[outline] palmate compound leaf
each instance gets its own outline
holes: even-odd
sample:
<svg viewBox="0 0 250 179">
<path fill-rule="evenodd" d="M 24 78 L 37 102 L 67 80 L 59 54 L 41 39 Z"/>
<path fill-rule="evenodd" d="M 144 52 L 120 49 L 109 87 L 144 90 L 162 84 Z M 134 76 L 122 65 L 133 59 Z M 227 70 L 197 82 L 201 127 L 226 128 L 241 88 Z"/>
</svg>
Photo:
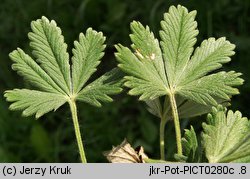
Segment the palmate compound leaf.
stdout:
<svg viewBox="0 0 250 179">
<path fill-rule="evenodd" d="M 161 41 L 160 44 L 148 27 L 145 27 L 138 22 L 132 22 L 131 25 L 132 34 L 130 35 L 132 43 L 133 52 L 129 49 L 120 45 L 116 46 L 117 50 L 116 56 L 119 63 L 119 67 L 127 74 L 125 85 L 130 88 L 129 94 L 134 95 L 139 95 L 141 100 L 147 101 L 147 103 L 151 103 L 151 111 L 158 108 L 158 110 L 160 105 L 152 107 L 158 101 L 152 101 L 162 96 L 171 95 L 180 96 L 181 100 L 186 100 L 191 101 L 185 104 L 199 103 L 209 108 L 198 110 L 193 114 L 189 113 L 188 115 L 193 116 L 197 113 L 202 114 L 211 110 L 211 106 L 223 102 L 228 101 L 232 95 L 238 94 L 238 90 L 234 87 L 243 83 L 243 80 L 238 77 L 242 74 L 231 71 L 227 72 L 210 73 L 223 66 L 221 65 L 230 61 L 230 58 L 234 53 L 233 49 L 236 47 L 224 38 L 220 38 L 216 40 L 213 37 L 206 40 L 193 52 L 193 47 L 196 41 L 196 37 L 198 33 L 196 20 L 195 22 L 196 11 L 189 12 L 185 7 L 178 5 L 177 7 L 171 6 L 168 13 L 164 13 L 164 19 L 161 23 L 162 30 L 160 32 Z M 154 112 L 159 114 L 159 110 Z M 162 110 L 162 115 L 165 113 Z"/>
<path fill-rule="evenodd" d="M 207 119 L 207 123 L 203 123 L 203 127 L 204 131 L 202 137 L 203 145 L 205 149 L 205 153 L 207 158 L 210 163 L 241 162 L 250 162 L 250 123 L 248 119 L 242 116 L 242 114 L 238 111 L 234 112 L 230 110 L 228 111 L 221 106 L 216 107 L 218 108 L 213 108 L 212 113 L 208 115 Z"/>
<path fill-rule="evenodd" d="M 101 106 L 101 102 L 107 102 L 111 101 L 110 95 L 118 93 L 121 91 L 121 74 L 119 70 L 115 69 L 110 72 L 105 74 L 87 86 L 86 82 L 95 71 L 97 66 L 100 62 L 100 60 L 103 55 L 105 37 L 99 32 L 94 31 L 90 28 L 86 31 L 86 35 L 81 33 L 79 36 L 79 42 L 75 41 L 75 48 L 73 49 L 72 66 L 70 71 L 69 55 L 66 50 L 67 46 L 64 42 L 64 38 L 61 34 L 61 30 L 57 26 L 55 21 L 50 21 L 45 17 L 32 22 L 31 24 L 32 32 L 28 34 L 31 41 L 30 45 L 34 56 L 34 61 L 30 56 L 26 54 L 19 48 L 10 53 L 10 57 L 14 63 L 11 67 L 15 70 L 29 82 L 37 88 L 37 90 L 19 89 L 7 90 L 4 95 L 8 101 L 12 102 L 9 109 L 16 110 L 23 110 L 23 116 L 30 116 L 35 114 L 36 118 L 40 117 L 44 114 L 52 110 L 55 110 L 70 100 L 76 100 L 88 102 L 90 104 L 96 106 Z"/>
</svg>

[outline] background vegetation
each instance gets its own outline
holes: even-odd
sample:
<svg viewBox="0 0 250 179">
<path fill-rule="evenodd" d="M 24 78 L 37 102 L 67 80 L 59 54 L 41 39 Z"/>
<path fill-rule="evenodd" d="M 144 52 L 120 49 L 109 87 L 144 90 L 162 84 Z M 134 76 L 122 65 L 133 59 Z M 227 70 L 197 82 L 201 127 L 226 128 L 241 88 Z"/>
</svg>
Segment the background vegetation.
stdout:
<svg viewBox="0 0 250 179">
<path fill-rule="evenodd" d="M 244 116 L 250 117 L 249 103 L 250 97 L 250 0 L 212 0 L 208 1 L 192 0 L 86 0 L 1 0 L 0 7 L 0 131 L 0 162 L 79 162 L 79 158 L 70 114 L 67 106 L 62 107 L 56 113 L 50 112 L 37 121 L 32 117 L 23 119 L 20 112 L 12 112 L 8 110 L 8 105 L 2 95 L 5 90 L 30 86 L 19 76 L 11 70 L 11 62 L 8 56 L 10 52 L 18 47 L 28 51 L 29 45 L 27 34 L 30 30 L 30 22 L 39 18 L 43 15 L 55 20 L 61 28 L 67 44 L 71 48 L 74 40 L 78 38 L 78 34 L 85 31 L 88 27 L 92 27 L 96 30 L 103 31 L 107 38 L 107 47 L 105 56 L 96 75 L 98 76 L 116 65 L 114 57 L 114 44 L 119 42 L 126 46 L 130 44 L 128 36 L 130 32 L 129 25 L 132 20 L 140 20 L 144 25 L 148 24 L 158 37 L 159 23 L 169 6 L 179 4 L 186 6 L 190 10 L 198 10 L 197 18 L 199 31 L 197 46 L 204 39 L 212 36 L 217 37 L 226 36 L 232 43 L 236 44 L 236 55 L 232 57 L 232 62 L 224 68 L 242 72 L 246 83 L 240 88 L 241 94 L 233 98 L 231 108 L 240 110 Z M 158 119 L 145 110 L 145 105 L 134 97 L 128 96 L 126 88 L 123 93 L 115 97 L 115 101 L 100 108 L 96 108 L 79 102 L 79 115 L 86 153 L 89 162 L 107 162 L 101 152 L 111 149 L 112 145 L 117 145 L 126 137 L 134 146 L 143 145 L 150 157 L 159 158 L 158 137 Z M 168 123 L 166 130 L 166 143 L 168 160 L 175 150 L 174 129 L 172 123 Z M 189 121 L 182 120 L 182 128 L 189 128 L 190 122 L 199 131 L 200 123 L 205 120 L 205 115 Z"/>
</svg>

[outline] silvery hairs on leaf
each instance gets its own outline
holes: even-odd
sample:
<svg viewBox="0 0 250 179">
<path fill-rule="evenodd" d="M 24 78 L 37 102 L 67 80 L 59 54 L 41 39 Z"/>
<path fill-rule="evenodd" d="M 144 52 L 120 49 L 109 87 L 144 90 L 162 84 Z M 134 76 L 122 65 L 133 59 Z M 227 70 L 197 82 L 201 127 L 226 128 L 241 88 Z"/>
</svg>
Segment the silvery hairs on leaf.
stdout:
<svg viewBox="0 0 250 179">
<path fill-rule="evenodd" d="M 32 50 L 33 58 L 24 52 L 22 49 L 18 48 L 12 52 L 9 55 L 13 62 L 12 69 L 22 76 L 31 84 L 36 88 L 36 90 L 24 89 L 7 90 L 4 95 L 8 101 L 13 102 L 10 106 L 10 110 L 22 110 L 24 116 L 30 116 L 34 114 L 38 118 L 50 111 L 55 110 L 70 100 L 82 101 L 92 105 L 100 107 L 102 102 L 111 102 L 112 100 L 111 95 L 119 93 L 121 90 L 121 72 L 116 68 L 105 74 L 91 83 L 87 81 L 96 70 L 104 53 L 105 46 L 104 44 L 105 38 L 101 32 L 97 32 L 89 27 L 85 34 L 80 33 L 79 40 L 74 42 L 72 65 L 70 65 L 69 55 L 67 51 L 67 46 L 61 33 L 61 29 L 59 28 L 54 20 L 50 21 L 45 17 L 32 22 L 31 25 L 32 32 L 28 34 L 30 41 L 30 46 Z"/>
<path fill-rule="evenodd" d="M 208 115 L 206 123 L 203 123 L 203 129 L 204 131 L 202 135 L 202 141 L 205 151 L 206 157 L 210 163 L 225 163 L 232 162 L 237 163 L 241 162 L 246 163 L 250 162 L 250 121 L 246 117 L 242 117 L 242 114 L 238 111 L 234 112 L 231 110 L 227 111 L 227 109 L 221 106 L 216 107 L 218 108 L 213 108 L 212 112 Z"/>
<path fill-rule="evenodd" d="M 160 42 L 156 39 L 148 26 L 144 27 L 140 22 L 134 21 L 131 24 L 132 33 L 130 36 L 132 43 L 132 50 L 120 44 L 116 46 L 117 51 L 116 56 L 119 63 L 119 67 L 126 73 L 125 79 L 126 79 L 125 85 L 130 89 L 129 94 L 139 96 L 140 100 L 146 101 L 152 113 L 160 117 L 164 116 L 169 112 L 159 100 L 160 96 L 175 96 L 177 98 L 177 106 L 182 117 L 191 117 L 211 111 L 211 106 L 226 103 L 230 100 L 231 96 L 239 93 L 238 89 L 234 87 L 243 84 L 243 80 L 239 77 L 242 73 L 237 73 L 233 71 L 225 72 L 213 72 L 220 69 L 224 63 L 228 63 L 234 53 L 235 46 L 223 37 L 218 39 L 212 38 L 203 41 L 200 46 L 194 50 L 194 46 L 196 42 L 196 36 L 198 35 L 197 22 L 195 21 L 196 11 L 189 12 L 185 7 L 178 5 L 177 7 L 171 6 L 168 12 L 164 14 L 164 18 L 161 22 L 160 38 Z M 169 103 L 168 98 L 166 98 L 165 104 Z M 194 108 L 194 104 L 199 104 Z"/>
</svg>

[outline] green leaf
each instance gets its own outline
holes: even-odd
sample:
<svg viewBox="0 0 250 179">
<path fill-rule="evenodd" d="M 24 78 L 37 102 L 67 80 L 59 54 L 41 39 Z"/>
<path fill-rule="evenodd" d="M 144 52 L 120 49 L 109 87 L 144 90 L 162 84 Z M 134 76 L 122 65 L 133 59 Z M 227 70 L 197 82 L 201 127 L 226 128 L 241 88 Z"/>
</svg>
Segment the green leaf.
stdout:
<svg viewBox="0 0 250 179">
<path fill-rule="evenodd" d="M 54 111 L 64 104 L 67 100 L 63 95 L 59 94 L 44 92 L 32 90 L 24 89 L 13 89 L 15 90 L 10 90 L 5 92 L 5 96 L 7 100 L 8 101 L 13 103 L 10 105 L 10 109 L 13 110 L 23 110 L 23 116 L 29 116 L 35 114 L 36 118 L 40 117 L 44 114 L 50 111 L 54 110 Z"/>
<path fill-rule="evenodd" d="M 175 96 L 178 110 L 179 117 L 182 118 L 188 118 L 197 116 L 205 114 L 211 111 L 212 107 L 212 105 L 203 105 L 190 100 L 188 100 L 178 95 Z M 165 97 L 164 102 L 158 98 L 154 100 L 149 100 L 145 101 L 147 105 L 148 108 L 147 108 L 150 113 L 156 116 L 161 119 L 171 120 L 172 111 L 171 111 L 169 98 Z M 222 105 L 224 106 L 228 106 L 229 104 L 227 100 L 219 99 L 221 98 L 216 98 L 217 103 Z"/>
<path fill-rule="evenodd" d="M 162 40 L 161 43 L 167 76 L 168 76 L 168 80 L 171 86 L 175 86 L 176 85 L 186 66 L 193 51 L 193 47 L 196 42 L 196 37 L 198 34 L 197 26 L 197 22 L 194 20 L 196 15 L 196 11 L 189 12 L 185 7 L 178 5 L 177 8 L 173 6 L 169 7 L 169 12 L 164 14 L 164 19 L 161 23 L 162 30 L 160 31 L 160 35 Z"/>
<path fill-rule="evenodd" d="M 9 55 L 13 62 L 16 62 L 12 65 L 12 69 L 15 70 L 28 81 L 34 85 L 35 86 L 48 92 L 60 93 L 64 93 L 51 78 L 32 58 L 28 55 L 24 53 L 22 49 L 19 48 L 10 53 L 10 55 Z"/>
<path fill-rule="evenodd" d="M 122 84 L 122 80 L 121 79 L 123 75 L 119 69 L 115 68 L 109 72 L 106 73 L 102 76 L 88 85 L 80 91 L 77 97 L 77 100 L 82 101 L 83 101 L 97 107 L 101 107 L 101 103 L 99 102 L 111 102 L 113 101 L 111 97 L 108 95 L 116 94 L 122 91 L 121 84 Z"/>
<path fill-rule="evenodd" d="M 64 42 L 64 38 L 61 34 L 61 29 L 57 25 L 55 21 L 49 21 L 46 17 L 42 17 L 42 18 L 32 22 L 31 25 L 32 32 L 28 34 L 30 41 L 31 39 L 30 45 L 33 50 L 32 52 L 36 60 L 47 73 L 60 87 L 65 93 L 69 94 L 70 90 L 70 76 L 69 55 L 67 52 L 67 46 Z"/>
<path fill-rule="evenodd" d="M 129 91 L 129 94 L 134 95 L 141 95 L 139 100 L 150 99 L 154 99 L 158 97 L 159 96 L 166 95 L 167 93 L 167 89 L 163 82 L 162 81 L 158 73 L 155 69 L 151 62 L 147 59 L 140 61 L 138 59 L 128 48 L 121 46 L 123 45 L 119 45 L 115 47 L 118 51 L 119 52 L 115 54 L 117 58 L 120 63 L 118 66 L 124 71 L 132 75 L 133 76 L 125 76 L 126 81 L 125 86 L 132 88 L 133 89 Z M 137 51 L 137 55 L 139 55 Z"/>
<path fill-rule="evenodd" d="M 221 68 L 223 63 L 227 63 L 232 59 L 228 58 L 236 53 L 232 50 L 234 50 L 236 46 L 232 44 L 223 37 L 216 40 L 215 38 L 209 38 L 208 40 L 204 40 L 201 45 L 201 46 L 196 49 L 182 76 L 183 80 L 181 84 L 182 85 L 188 84 L 189 83 L 205 75 L 211 71 Z"/>
<path fill-rule="evenodd" d="M 236 73 L 233 71 L 229 71 L 231 72 L 220 72 L 211 75 L 205 76 L 182 87 L 182 88 L 179 92 L 179 94 L 187 98 L 204 105 L 209 104 L 216 105 L 217 103 L 215 97 L 220 98 L 227 100 L 230 100 L 230 97 L 235 94 L 239 94 L 239 93 L 238 89 L 234 88 L 233 87 L 233 86 L 237 86 L 242 84 L 243 80 L 239 78 L 238 77 L 242 74 L 240 73 Z"/>
<path fill-rule="evenodd" d="M 133 21 L 131 24 L 132 35 L 131 33 L 130 37 L 133 43 L 132 45 L 131 45 L 135 52 L 138 58 L 148 65 L 148 68 L 150 68 L 153 70 L 155 70 L 155 74 L 158 74 L 158 78 L 162 80 L 164 84 L 168 85 L 167 78 L 166 78 L 164 66 L 160 48 L 159 43 L 157 39 L 155 39 L 154 35 L 150 30 L 148 26 L 147 25 L 145 29 L 141 23 Z M 166 87 L 169 88 L 169 86 Z"/>
<path fill-rule="evenodd" d="M 183 154 L 187 157 L 186 162 L 199 162 L 200 158 L 199 147 L 197 139 L 196 134 L 192 125 L 190 130 L 185 129 L 185 133 L 183 138 L 182 139 L 183 150 L 184 152 Z"/>
<path fill-rule="evenodd" d="M 211 110 L 211 106 L 223 103 L 227 104 L 231 97 L 239 93 L 235 86 L 243 85 L 243 81 L 240 77 L 242 73 L 231 72 L 219 72 L 213 73 L 213 71 L 219 69 L 225 63 L 229 62 L 231 57 L 234 53 L 235 46 L 224 38 L 215 39 L 211 38 L 202 42 L 200 46 L 194 52 L 194 47 L 198 33 L 197 26 L 197 22 L 195 21 L 196 11 L 189 12 L 185 7 L 178 5 L 177 7 L 171 6 L 168 12 L 164 14 L 164 20 L 161 21 L 160 42 L 160 47 L 158 41 L 150 30 L 148 26 L 145 27 L 138 22 L 131 22 L 131 28 L 132 34 L 130 35 L 132 43 L 132 50 L 122 46 L 123 45 L 116 46 L 117 50 L 116 56 L 119 63 L 119 67 L 126 73 L 126 78 L 125 86 L 130 88 L 129 94 L 141 96 L 138 98 L 147 102 L 151 112 L 158 116 L 166 117 L 170 110 L 168 99 L 164 99 L 164 104 L 159 103 L 159 98 L 167 96 L 174 96 L 178 107 L 178 112 L 181 118 L 186 117 L 191 117 L 205 113 Z M 195 108 L 191 106 L 200 106 L 195 103 L 201 104 L 201 107 Z M 183 108 L 188 106 L 188 112 Z M 189 109 L 195 109 L 194 112 Z"/>
<path fill-rule="evenodd" d="M 213 108 L 212 113 L 208 115 L 207 119 L 207 123 L 203 123 L 203 127 L 204 131 L 202 135 L 203 143 L 205 149 L 205 153 L 207 158 L 210 163 L 229 162 L 250 162 L 250 123 L 248 119 L 242 116 L 242 114 L 238 111 L 234 112 L 230 110 L 228 111 L 221 106 L 216 107 L 218 108 Z"/>
<path fill-rule="evenodd" d="M 161 119 L 163 115 L 163 110 L 161 102 L 159 98 L 157 98 L 153 100 L 148 100 L 144 102 L 147 104 L 147 108 L 150 113 L 156 116 Z"/>
<path fill-rule="evenodd" d="M 96 68 L 100 62 L 100 59 L 103 57 L 104 53 L 103 51 L 105 47 L 104 43 L 105 39 L 105 38 L 101 32 L 97 32 L 89 28 L 86 32 L 86 36 L 82 33 L 80 33 L 79 38 L 79 42 L 77 41 L 74 42 L 75 48 L 72 50 L 74 55 L 73 54 L 72 61 L 72 80 L 74 85 L 73 87 L 74 93 L 78 93 L 90 77 L 96 70 Z"/>
<path fill-rule="evenodd" d="M 33 51 L 34 60 L 19 48 L 10 53 L 10 57 L 14 63 L 11 67 L 15 70 L 37 89 L 36 90 L 22 89 L 7 90 L 4 95 L 8 101 L 13 102 L 10 106 L 10 110 L 22 110 L 24 116 L 29 116 L 34 115 L 38 118 L 50 111 L 58 109 L 61 106 L 66 102 L 71 102 L 77 100 L 83 101 L 97 106 L 101 106 L 101 102 L 109 102 L 113 100 L 109 96 L 121 92 L 122 74 L 118 69 L 115 69 L 91 83 L 86 84 L 90 77 L 96 70 L 101 58 L 104 54 L 103 51 L 105 47 L 104 43 L 105 39 L 101 32 L 96 32 L 90 28 L 87 30 L 85 35 L 81 33 L 79 36 L 79 42 L 75 41 L 75 48 L 73 49 L 72 66 L 70 66 L 69 56 L 67 52 L 67 46 L 64 42 L 64 38 L 61 33 L 61 29 L 57 26 L 55 21 L 50 21 L 45 17 L 32 22 L 31 27 L 32 31 L 28 35 L 31 41 L 30 45 Z"/>
</svg>

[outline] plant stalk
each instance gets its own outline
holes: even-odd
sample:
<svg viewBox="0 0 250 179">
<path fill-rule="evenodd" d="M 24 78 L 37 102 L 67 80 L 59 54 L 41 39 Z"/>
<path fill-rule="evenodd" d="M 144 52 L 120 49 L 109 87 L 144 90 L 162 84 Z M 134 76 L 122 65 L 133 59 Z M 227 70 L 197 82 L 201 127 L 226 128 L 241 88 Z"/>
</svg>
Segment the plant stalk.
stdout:
<svg viewBox="0 0 250 179">
<path fill-rule="evenodd" d="M 172 116 L 174 121 L 176 136 L 177 149 L 177 153 L 180 155 L 182 155 L 182 149 L 181 136 L 181 132 L 179 118 L 176 102 L 175 97 L 175 95 L 173 94 L 168 95 L 170 96 L 170 102 L 172 110 Z"/>
<path fill-rule="evenodd" d="M 149 158 L 144 158 L 146 159 L 142 159 L 146 162 L 144 163 L 171 163 L 173 162 L 162 160 L 153 159 Z"/>
<path fill-rule="evenodd" d="M 86 159 L 83 145 L 82 140 L 79 124 L 78 119 L 77 113 L 77 109 L 76 104 L 74 100 L 70 100 L 69 103 L 71 111 L 73 121 L 75 132 L 76 137 L 79 151 L 82 163 L 87 163 L 87 160 Z"/>
<path fill-rule="evenodd" d="M 164 140 L 165 138 L 165 131 L 166 119 L 165 121 L 162 117 L 161 119 L 160 126 L 160 156 L 161 160 L 165 160 L 165 144 Z"/>
</svg>

